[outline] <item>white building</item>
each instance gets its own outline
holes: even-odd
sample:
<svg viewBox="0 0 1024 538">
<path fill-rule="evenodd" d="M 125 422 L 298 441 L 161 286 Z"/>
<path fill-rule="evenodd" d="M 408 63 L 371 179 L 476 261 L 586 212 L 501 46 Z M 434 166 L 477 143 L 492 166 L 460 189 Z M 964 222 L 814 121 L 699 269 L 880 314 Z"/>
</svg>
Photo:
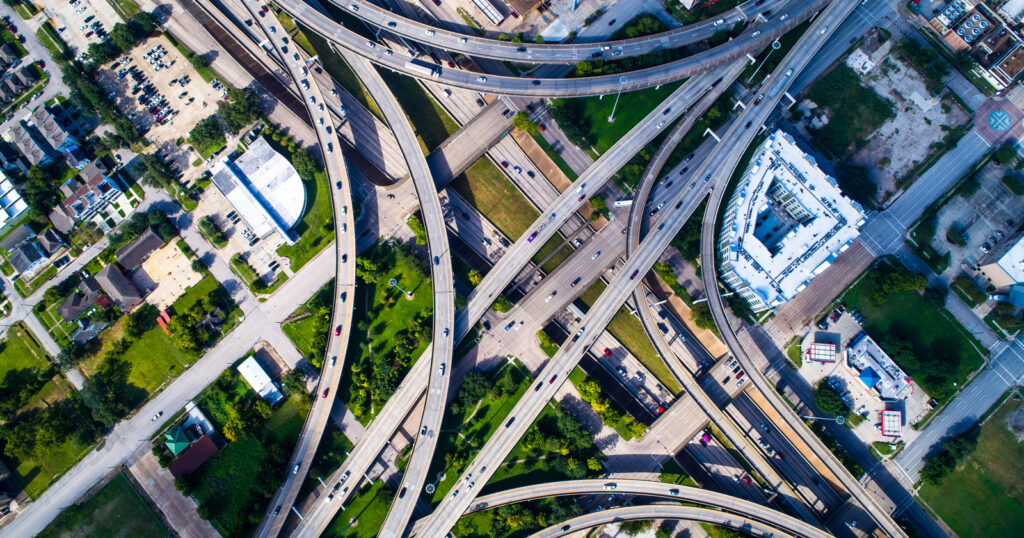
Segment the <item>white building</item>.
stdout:
<svg viewBox="0 0 1024 538">
<path fill-rule="evenodd" d="M 726 208 L 719 241 L 720 271 L 725 282 L 748 302 L 755 312 L 773 309 L 787 302 L 805 287 L 809 281 L 826 269 L 838 255 L 856 239 L 864 222 L 863 210 L 857 203 L 843 196 L 835 180 L 820 170 L 813 158 L 802 151 L 791 136 L 776 130 L 755 152 Z"/>
<path fill-rule="evenodd" d="M 1015 236 L 1008 238 L 995 249 L 985 255 L 981 262 L 981 272 L 995 288 L 1004 288 L 1024 281 L 1024 233 L 1019 233 Z"/>
<path fill-rule="evenodd" d="M 263 238 L 275 231 L 279 231 L 290 245 L 297 239 L 291 230 L 301 219 L 305 205 L 305 190 L 297 171 L 285 157 L 274 150 L 263 137 L 256 139 L 246 152 L 232 162 L 225 158 L 213 166 L 211 180 L 234 208 L 256 237 Z"/>
<path fill-rule="evenodd" d="M 253 356 L 248 356 L 236 369 L 246 382 L 265 400 L 272 405 L 280 401 L 283 397 L 283 395 L 262 367 Z"/>
<path fill-rule="evenodd" d="M 11 181 L 3 171 L 0 171 L 0 230 L 4 230 L 18 219 L 28 208 L 27 203 L 23 200 Z"/>
<path fill-rule="evenodd" d="M 881 431 L 884 436 L 889 437 L 902 437 L 902 412 L 898 410 L 883 410 L 881 413 Z"/>
<path fill-rule="evenodd" d="M 909 397 L 911 388 L 911 380 L 871 338 L 866 333 L 862 333 L 851 342 L 846 351 L 847 365 L 857 373 L 857 377 L 869 391 L 873 391 L 883 400 L 896 400 Z"/>
</svg>

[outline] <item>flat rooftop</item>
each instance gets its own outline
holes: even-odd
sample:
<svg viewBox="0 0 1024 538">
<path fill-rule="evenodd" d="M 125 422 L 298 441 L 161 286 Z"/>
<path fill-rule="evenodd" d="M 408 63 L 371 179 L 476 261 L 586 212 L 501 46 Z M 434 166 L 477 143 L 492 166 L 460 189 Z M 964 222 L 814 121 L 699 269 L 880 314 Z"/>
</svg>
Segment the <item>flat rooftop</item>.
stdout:
<svg viewBox="0 0 1024 538">
<path fill-rule="evenodd" d="M 1024 282 L 1024 235 L 1012 247 L 1007 250 L 1005 254 L 998 259 L 996 263 L 1008 276 L 1016 282 Z"/>
<path fill-rule="evenodd" d="M 297 172 L 288 159 L 274 150 L 264 137 L 256 139 L 246 152 L 232 162 L 226 157 L 213 166 L 211 180 L 234 208 L 256 236 L 262 238 L 278 230 L 290 245 L 296 239 L 291 231 L 301 218 L 306 204 L 305 189 Z"/>
<path fill-rule="evenodd" d="M 826 269 L 840 252 L 844 250 L 857 238 L 864 219 L 863 208 L 842 194 L 836 181 L 821 170 L 812 156 L 805 154 L 791 136 L 781 131 L 776 131 L 757 149 L 730 202 L 723 225 L 721 247 L 723 257 L 732 267 L 731 271 L 770 308 L 785 303 L 805 287 L 809 281 Z"/>
<path fill-rule="evenodd" d="M 860 333 L 847 348 L 847 361 L 849 366 L 860 373 L 859 377 L 869 389 L 876 391 L 882 399 L 893 400 L 904 398 L 910 395 L 907 391 L 911 386 L 911 379 L 901 370 L 867 333 Z"/>
</svg>

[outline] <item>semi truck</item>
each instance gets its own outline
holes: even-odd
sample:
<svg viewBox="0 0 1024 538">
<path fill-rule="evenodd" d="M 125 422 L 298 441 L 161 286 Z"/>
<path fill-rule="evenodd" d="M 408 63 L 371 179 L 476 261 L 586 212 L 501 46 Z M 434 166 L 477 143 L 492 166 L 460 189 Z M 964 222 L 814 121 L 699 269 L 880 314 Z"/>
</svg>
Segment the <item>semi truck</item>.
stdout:
<svg viewBox="0 0 1024 538">
<path fill-rule="evenodd" d="M 774 99 L 777 94 L 781 91 L 783 87 L 792 75 L 794 70 L 789 69 L 778 82 L 773 89 L 767 96 L 768 99 Z"/>
<path fill-rule="evenodd" d="M 406 68 L 421 74 L 435 78 L 439 77 L 441 69 L 440 66 L 419 60 L 411 60 L 406 64 Z"/>
</svg>

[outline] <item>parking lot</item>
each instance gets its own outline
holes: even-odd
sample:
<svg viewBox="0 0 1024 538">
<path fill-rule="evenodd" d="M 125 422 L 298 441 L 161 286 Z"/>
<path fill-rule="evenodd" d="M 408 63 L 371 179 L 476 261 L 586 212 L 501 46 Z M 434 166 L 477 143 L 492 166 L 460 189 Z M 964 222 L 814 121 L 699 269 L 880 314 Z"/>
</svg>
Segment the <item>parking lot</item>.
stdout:
<svg viewBox="0 0 1024 538">
<path fill-rule="evenodd" d="M 266 283 L 272 282 L 280 270 L 290 275 L 289 260 L 277 255 L 276 250 L 285 243 L 284 239 L 277 231 L 250 246 L 251 239 L 245 237 L 250 233 L 244 220 L 236 217 L 232 206 L 216 187 L 212 186 L 205 190 L 193 215 L 196 222 L 205 216 L 209 216 L 228 240 L 228 244 L 220 251 L 224 259 L 230 259 L 236 254 L 240 254 L 250 264 Z M 235 218 L 229 219 L 229 214 Z"/>
<path fill-rule="evenodd" d="M 987 252 L 994 249 L 1006 240 L 1010 240 L 1024 215 L 1024 196 L 1015 196 L 1002 182 L 1002 178 L 1013 168 L 990 162 L 975 176 L 981 187 L 970 197 L 953 196 L 939 211 L 935 237 L 931 243 L 940 252 L 950 251 L 951 255 L 949 270 L 951 277 L 963 272 L 973 277 L 978 277 L 977 265 Z M 962 247 L 947 240 L 947 232 L 952 228 L 961 230 L 967 245 Z"/>
<path fill-rule="evenodd" d="M 90 43 L 99 42 L 103 32 L 110 32 L 115 24 L 123 21 L 106 0 L 53 0 L 53 2 L 48 2 L 44 10 L 54 21 L 59 34 L 75 55 L 85 51 Z M 94 23 L 99 23 L 102 32 L 98 33 L 96 29 L 90 26 Z"/>
<path fill-rule="evenodd" d="M 96 79 L 112 96 L 118 109 L 128 115 L 145 136 L 150 145 L 155 146 L 166 159 L 172 162 L 171 166 L 183 172 L 182 182 L 186 183 L 203 171 L 190 165 L 199 157 L 190 146 L 178 143 L 178 137 L 187 137 L 188 132 L 202 119 L 215 112 L 223 93 L 202 79 L 180 52 L 163 36 L 148 39 L 117 60 L 99 70 Z"/>
</svg>

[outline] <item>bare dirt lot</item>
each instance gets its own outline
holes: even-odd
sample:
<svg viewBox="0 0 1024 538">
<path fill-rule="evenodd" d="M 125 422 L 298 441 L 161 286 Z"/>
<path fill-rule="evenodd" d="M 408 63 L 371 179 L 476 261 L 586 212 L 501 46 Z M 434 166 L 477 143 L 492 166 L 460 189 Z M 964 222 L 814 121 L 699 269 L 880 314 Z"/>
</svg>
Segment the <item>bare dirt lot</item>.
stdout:
<svg viewBox="0 0 1024 538">
<path fill-rule="evenodd" d="M 908 174 L 929 155 L 938 150 L 947 130 L 966 124 L 971 117 L 946 90 L 936 97 L 930 94 L 923 78 L 918 72 L 898 59 L 883 46 L 872 57 L 879 57 L 879 53 L 886 53 L 863 78 L 863 82 L 881 96 L 894 103 L 895 118 L 883 124 L 865 147 L 852 156 L 854 162 L 871 170 L 879 188 L 879 198 L 884 200 L 913 180 Z"/>
</svg>

